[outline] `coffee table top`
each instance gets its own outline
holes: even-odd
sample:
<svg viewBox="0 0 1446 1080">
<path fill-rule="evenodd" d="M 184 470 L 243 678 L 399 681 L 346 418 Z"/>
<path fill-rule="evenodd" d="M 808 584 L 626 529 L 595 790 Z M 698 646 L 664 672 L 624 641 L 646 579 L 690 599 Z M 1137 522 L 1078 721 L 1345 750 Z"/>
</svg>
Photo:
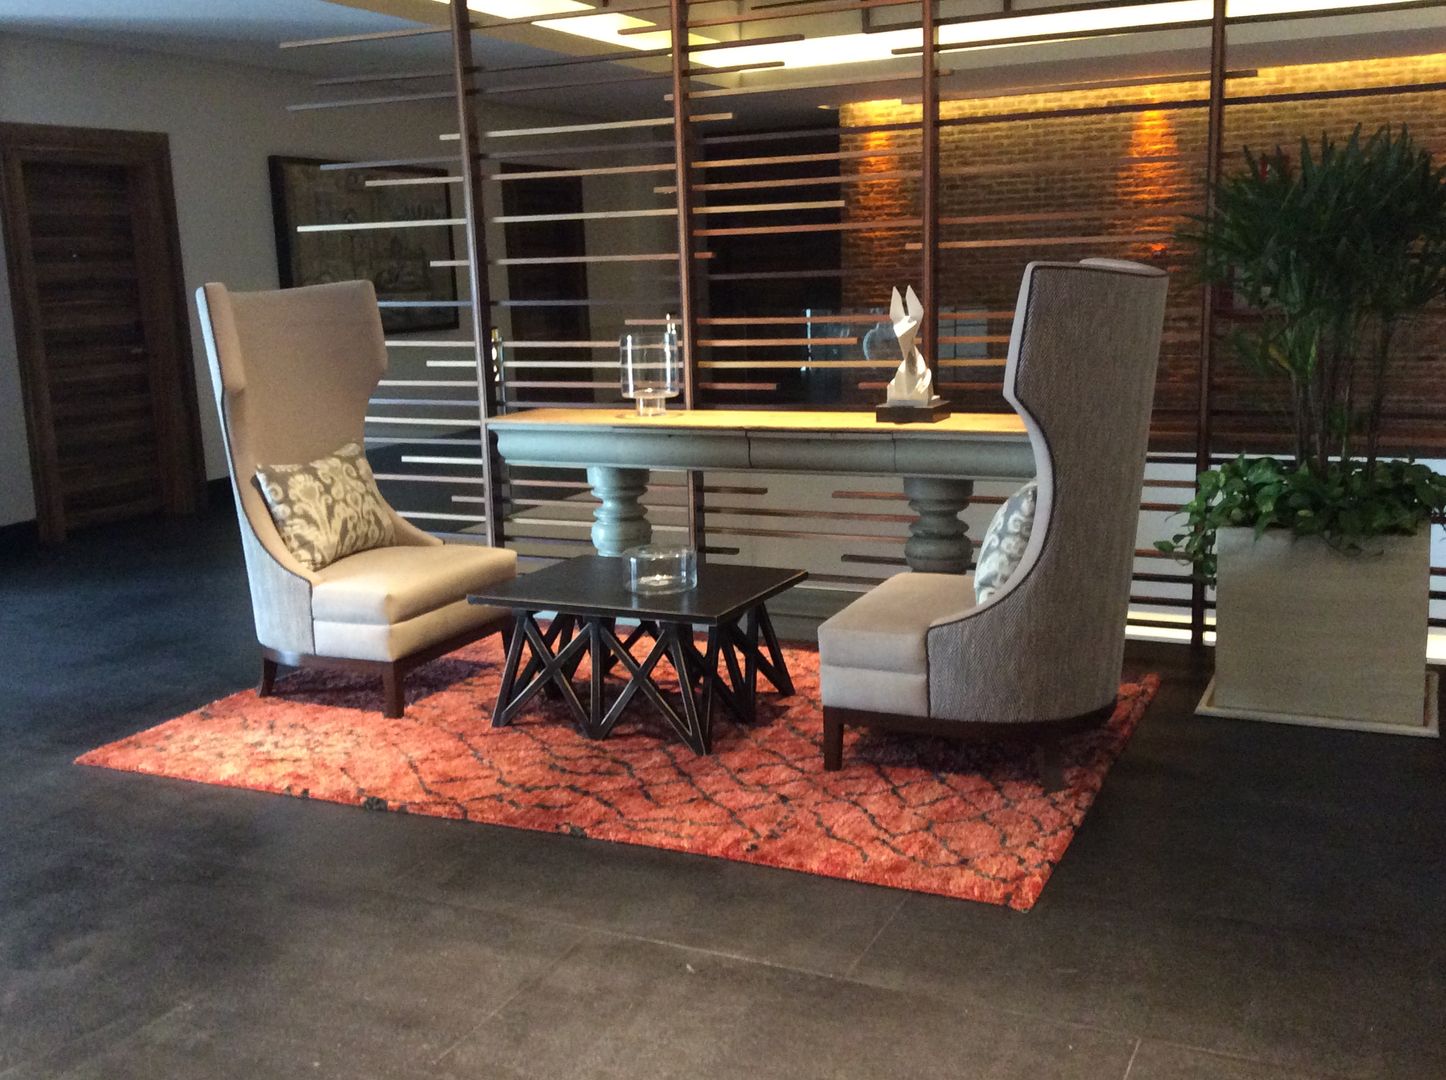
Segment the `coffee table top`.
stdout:
<svg viewBox="0 0 1446 1080">
<path fill-rule="evenodd" d="M 712 625 L 732 622 L 743 613 L 806 579 L 805 570 L 737 564 L 707 563 L 698 565 L 698 585 L 690 591 L 666 594 L 635 594 L 627 589 L 629 570 L 626 557 L 581 556 L 523 575 L 468 596 L 469 602 L 530 611 L 553 611 L 572 615 L 651 619 L 672 622 Z"/>
</svg>

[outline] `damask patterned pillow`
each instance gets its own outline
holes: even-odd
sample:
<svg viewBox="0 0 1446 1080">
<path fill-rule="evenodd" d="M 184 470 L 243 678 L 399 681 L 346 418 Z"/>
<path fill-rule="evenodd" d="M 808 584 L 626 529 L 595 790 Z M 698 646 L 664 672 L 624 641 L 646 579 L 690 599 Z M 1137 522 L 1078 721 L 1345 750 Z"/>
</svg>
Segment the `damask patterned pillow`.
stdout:
<svg viewBox="0 0 1446 1080">
<path fill-rule="evenodd" d="M 1037 481 L 1030 480 L 1004 502 L 994 516 L 980 545 L 974 579 L 976 602 L 983 605 L 1003 587 L 1018 568 L 1029 542 L 1034 522 L 1037 498 Z"/>
<path fill-rule="evenodd" d="M 303 464 L 259 466 L 255 478 L 285 546 L 303 566 L 315 572 L 350 554 L 393 544 L 395 531 L 392 516 L 379 491 L 361 446 L 350 442 L 331 455 Z"/>
</svg>

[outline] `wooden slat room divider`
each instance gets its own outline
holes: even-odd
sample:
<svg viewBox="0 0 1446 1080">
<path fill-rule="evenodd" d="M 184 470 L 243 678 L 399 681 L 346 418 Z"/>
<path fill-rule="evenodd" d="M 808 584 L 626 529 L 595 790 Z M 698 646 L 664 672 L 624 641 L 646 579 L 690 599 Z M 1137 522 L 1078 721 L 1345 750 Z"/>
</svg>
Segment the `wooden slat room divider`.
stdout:
<svg viewBox="0 0 1446 1080">
<path fill-rule="evenodd" d="M 891 285 L 917 284 L 929 314 L 921 340 L 942 391 L 962 408 L 1005 408 L 999 392 L 1019 273 L 1028 259 L 1114 255 L 1159 263 L 1174 275 L 1143 503 L 1132 624 L 1206 641 L 1213 598 L 1152 547 L 1204 468 L 1232 453 L 1276 449 L 1278 426 L 1253 383 L 1220 346 L 1234 316 L 1229 297 L 1194 284 L 1175 230 L 1208 209 L 1207 191 L 1241 146 L 1405 118 L 1426 142 L 1446 150 L 1446 39 L 1440 31 L 1441 0 L 1312 9 L 1306 0 L 1155 2 L 1136 0 L 979 12 L 947 0 L 657 1 L 516 17 L 479 16 L 451 0 L 445 23 L 389 36 L 452 35 L 451 67 L 319 80 L 322 86 L 391 85 L 397 92 L 310 105 L 376 107 L 405 97 L 455 100 L 457 130 L 437 132 L 447 153 L 407 162 L 450 166 L 443 183 L 460 192 L 459 223 L 410 224 L 459 231 L 468 257 L 456 260 L 470 333 L 452 341 L 395 341 L 398 353 L 429 348 L 424 377 L 393 382 L 390 408 L 377 412 L 378 437 L 406 447 L 392 482 L 432 492 L 416 518 L 425 527 L 513 546 L 532 564 L 589 550 L 590 492 L 578 471 L 503 468 L 464 417 L 560 403 L 618 409 L 616 337 L 626 328 L 678 322 L 688 364 L 687 407 L 864 407 L 878 398 L 895 360 L 872 344 Z M 660 474 L 649 498 L 660 537 L 692 537 L 710 558 L 763 558 L 809 565 L 822 611 L 899 569 L 908 517 L 895 479 L 807 485 L 786 477 Z M 490 65 L 476 33 L 538 24 L 557 31 L 600 13 L 618 21 L 611 48 L 518 63 Z M 1446 398 L 1423 361 L 1392 403 L 1394 452 L 1446 455 Z M 567 179 L 582 184 L 583 209 L 507 214 L 500 189 Z M 569 253 L 536 255 L 501 248 L 502 231 L 547 222 L 575 222 L 584 241 Z M 513 295 L 507 272 L 518 267 L 582 270 L 587 295 Z M 498 108 L 559 99 L 574 94 L 581 118 L 523 125 L 495 119 Z M 580 313 L 562 334 L 514 333 L 511 314 L 564 309 Z M 976 536 L 1006 491 L 983 484 L 967 517 Z M 1281 51 L 1296 38 L 1336 43 L 1293 63 Z M 1137 58 L 1104 72 L 1097 55 L 1102 41 Z M 342 47 L 374 33 L 293 44 Z M 1368 13 L 1388 34 L 1364 35 L 1358 20 Z M 1408 36 L 1428 13 L 1435 37 Z M 1440 344 L 1439 320 L 1422 337 Z"/>
</svg>

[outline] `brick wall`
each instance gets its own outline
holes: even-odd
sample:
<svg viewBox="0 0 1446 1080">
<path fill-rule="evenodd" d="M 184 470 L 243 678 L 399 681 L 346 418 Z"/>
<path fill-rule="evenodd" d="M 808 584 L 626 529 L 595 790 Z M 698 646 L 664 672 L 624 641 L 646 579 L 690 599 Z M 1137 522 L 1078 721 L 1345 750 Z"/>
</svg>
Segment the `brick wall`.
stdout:
<svg viewBox="0 0 1446 1080">
<path fill-rule="evenodd" d="M 1206 139 L 1205 82 L 1183 82 L 942 102 L 940 240 L 970 245 L 940 251 L 940 311 L 989 311 L 985 329 L 941 327 L 941 334 L 962 337 L 952 358 L 941 348 L 945 392 L 970 408 L 1004 407 L 998 390 L 1014 298 L 1023 267 L 1031 259 L 1073 259 L 1099 254 L 1160 264 L 1173 274 L 1157 396 L 1156 429 L 1160 445 L 1186 445 L 1192 437 L 1198 380 L 1200 292 L 1170 234 L 1202 205 Z M 1359 122 L 1368 132 L 1387 122 L 1407 125 L 1439 155 L 1446 155 L 1446 92 L 1417 92 L 1363 98 L 1226 105 L 1227 168 L 1235 167 L 1241 146 L 1269 147 L 1321 134 L 1346 135 Z M 1446 445 L 1446 317 L 1438 314 L 1407 330 L 1390 402 L 1396 446 L 1424 451 Z M 1402 58 L 1266 68 L 1227 83 L 1230 98 L 1446 81 L 1446 53 Z M 889 287 L 918 279 L 917 228 L 864 229 L 843 232 L 844 304 L 861 307 L 886 303 Z M 1221 448 L 1262 442 L 1250 436 L 1282 427 L 1276 390 L 1242 369 L 1222 347 L 1215 369 L 1212 396 Z M 845 222 L 857 223 L 918 215 L 917 181 L 883 178 L 845 184 Z M 918 167 L 918 132 L 844 134 L 841 149 L 873 152 L 870 157 L 842 161 L 845 173 L 868 176 Z M 840 127 L 919 120 L 920 108 L 895 101 L 847 104 L 840 111 Z M 1112 108 L 1122 111 L 1086 115 L 1017 115 Z"/>
</svg>

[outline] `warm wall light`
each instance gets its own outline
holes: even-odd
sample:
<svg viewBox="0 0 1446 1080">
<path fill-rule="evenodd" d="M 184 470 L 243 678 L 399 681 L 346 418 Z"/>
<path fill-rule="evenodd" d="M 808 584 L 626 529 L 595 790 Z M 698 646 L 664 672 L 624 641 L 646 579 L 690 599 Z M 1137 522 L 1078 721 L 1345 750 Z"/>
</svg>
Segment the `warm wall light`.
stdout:
<svg viewBox="0 0 1446 1080">
<path fill-rule="evenodd" d="M 1038 14 L 1003 14 L 998 17 L 939 27 L 938 42 L 944 48 L 990 48 L 1015 39 L 1174 26 L 1210 20 L 1212 0 L 1163 0 L 1157 3 L 1108 8 L 1082 8 Z M 799 41 L 721 49 L 702 53 L 691 60 L 697 66 L 720 67 L 749 64 L 771 64 L 793 69 L 896 60 L 898 50 L 917 49 L 923 44 L 918 28 L 872 33 L 854 33 Z M 624 14 L 600 12 L 595 16 L 539 21 L 534 25 L 600 42 L 642 50 L 666 47 L 670 40 L 669 30 L 621 35 L 618 31 L 656 24 Z M 1331 11 L 1350 8 L 1399 6 L 1404 0 L 1228 0 L 1227 18 L 1241 18 Z M 468 9 L 504 19 L 568 14 L 594 7 L 579 0 L 469 0 Z M 690 33 L 691 43 L 711 43 L 712 39 Z"/>
<path fill-rule="evenodd" d="M 1116 177 L 1116 195 L 1121 203 L 1132 206 L 1129 226 L 1139 232 L 1170 231 L 1173 222 L 1171 202 L 1185 187 L 1189 172 L 1179 159 L 1179 148 L 1171 114 L 1160 110 L 1146 110 L 1136 116 L 1132 127 L 1129 145 Z M 1142 241 L 1140 255 L 1156 257 L 1165 254 L 1170 245 L 1161 241 Z"/>
</svg>

